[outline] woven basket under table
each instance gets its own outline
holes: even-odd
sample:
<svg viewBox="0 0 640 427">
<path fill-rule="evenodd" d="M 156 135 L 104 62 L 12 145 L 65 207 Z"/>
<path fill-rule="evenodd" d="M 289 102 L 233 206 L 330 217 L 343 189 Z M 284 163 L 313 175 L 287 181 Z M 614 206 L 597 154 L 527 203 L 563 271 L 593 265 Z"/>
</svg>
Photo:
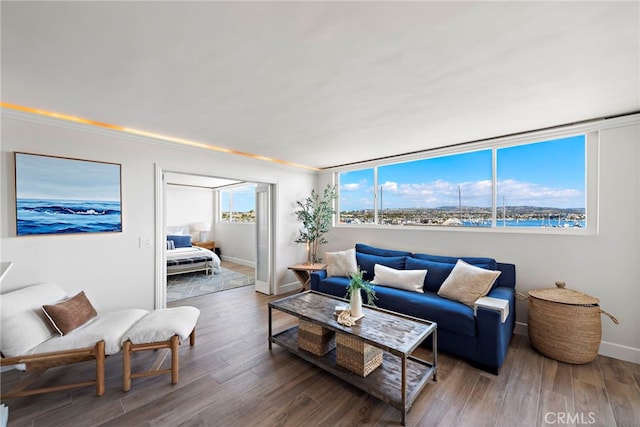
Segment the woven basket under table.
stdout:
<svg viewBox="0 0 640 427">
<path fill-rule="evenodd" d="M 300 319 L 299 318 L 298 335 L 298 347 L 303 350 L 305 350 L 319 356 L 322 356 L 335 348 L 335 333 L 328 329 L 310 322 Z"/>
<path fill-rule="evenodd" d="M 365 377 L 383 363 L 383 353 L 381 349 L 367 344 L 362 340 L 351 335 L 338 332 L 336 334 L 336 363 L 361 376 Z"/>
<path fill-rule="evenodd" d="M 600 309 L 598 299 L 577 291 L 564 288 L 564 283 L 558 281 L 557 288 L 542 289 L 529 291 L 528 306 L 528 332 L 532 346 L 548 357 L 567 363 L 578 364 L 588 363 L 596 358 L 600 345 L 602 330 L 600 314 L 607 314 L 617 325 L 618 321 L 614 317 Z"/>
</svg>

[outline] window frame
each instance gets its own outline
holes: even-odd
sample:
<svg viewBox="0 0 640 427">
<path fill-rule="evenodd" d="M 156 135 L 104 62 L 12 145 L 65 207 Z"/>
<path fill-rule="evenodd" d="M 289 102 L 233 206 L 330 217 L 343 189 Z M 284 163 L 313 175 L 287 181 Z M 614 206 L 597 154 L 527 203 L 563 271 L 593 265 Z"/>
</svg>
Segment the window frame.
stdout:
<svg viewBox="0 0 640 427">
<path fill-rule="evenodd" d="M 392 160 L 366 162 L 338 168 L 329 171 L 338 189 L 338 197 L 335 203 L 334 227 L 345 228 L 405 229 L 411 230 L 466 232 L 495 233 L 536 234 L 569 235 L 597 235 L 599 231 L 598 213 L 599 151 L 599 130 L 579 129 L 572 132 L 566 131 L 547 132 L 543 134 L 529 135 L 471 143 L 431 150 L 418 154 L 396 157 Z M 492 153 L 491 165 L 492 173 L 492 212 L 491 227 L 456 227 L 437 225 L 422 226 L 406 225 L 384 225 L 378 224 L 378 186 L 378 167 L 393 164 L 466 153 L 489 149 Z M 567 228 L 559 227 L 506 227 L 498 226 L 497 173 L 497 153 L 499 149 L 568 138 L 584 134 L 585 140 L 585 213 L 586 227 L 574 227 Z M 340 173 L 354 171 L 373 168 L 374 174 L 374 223 L 364 223 L 360 224 L 348 223 L 341 223 L 340 190 L 341 186 Z"/>
<path fill-rule="evenodd" d="M 240 183 L 227 186 L 217 189 L 217 203 L 218 207 L 216 217 L 218 223 L 229 224 L 256 224 L 255 215 L 255 197 L 254 200 L 253 210 L 254 212 L 254 221 L 235 221 L 233 213 L 233 190 L 243 187 L 247 187 L 254 186 L 254 191 L 256 184 L 254 183 Z M 223 220 L 223 214 L 222 193 L 225 192 L 229 192 L 229 204 L 231 205 L 226 207 L 230 209 L 229 214 L 230 220 Z"/>
</svg>

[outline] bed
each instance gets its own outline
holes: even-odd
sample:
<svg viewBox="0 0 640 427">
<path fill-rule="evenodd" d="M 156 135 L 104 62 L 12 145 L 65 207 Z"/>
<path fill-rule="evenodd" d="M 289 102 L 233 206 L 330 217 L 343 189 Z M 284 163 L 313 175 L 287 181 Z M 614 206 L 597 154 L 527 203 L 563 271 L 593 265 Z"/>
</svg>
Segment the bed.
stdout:
<svg viewBox="0 0 640 427">
<path fill-rule="evenodd" d="M 216 274 L 221 272 L 220 259 L 214 252 L 204 248 L 192 246 L 190 235 L 167 235 L 167 247 L 166 251 L 167 275 L 172 275 L 202 271 L 206 274 Z"/>
</svg>

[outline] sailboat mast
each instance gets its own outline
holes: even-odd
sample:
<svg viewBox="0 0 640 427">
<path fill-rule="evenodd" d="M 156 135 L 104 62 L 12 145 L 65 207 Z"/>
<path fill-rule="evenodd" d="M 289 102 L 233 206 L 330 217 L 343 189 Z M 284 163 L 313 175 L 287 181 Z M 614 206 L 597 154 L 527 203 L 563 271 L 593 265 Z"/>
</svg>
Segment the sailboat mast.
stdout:
<svg viewBox="0 0 640 427">
<path fill-rule="evenodd" d="M 461 186 L 459 185 L 458 184 L 459 202 L 459 216 L 461 222 L 462 220 L 462 212 L 461 195 Z"/>
</svg>

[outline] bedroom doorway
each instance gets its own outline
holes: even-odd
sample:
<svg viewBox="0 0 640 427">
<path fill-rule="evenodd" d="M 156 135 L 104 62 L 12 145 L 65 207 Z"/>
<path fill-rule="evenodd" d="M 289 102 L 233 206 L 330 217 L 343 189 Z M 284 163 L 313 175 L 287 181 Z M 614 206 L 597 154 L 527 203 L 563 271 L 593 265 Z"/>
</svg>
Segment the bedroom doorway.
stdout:
<svg viewBox="0 0 640 427">
<path fill-rule="evenodd" d="M 272 213 L 273 205 L 272 201 L 274 184 L 254 182 L 256 190 L 255 195 L 255 224 L 230 224 L 219 221 L 220 211 L 218 192 L 222 189 L 245 184 L 247 182 L 232 178 L 196 175 L 187 172 L 164 170 L 156 165 L 156 280 L 155 303 L 157 308 L 166 307 L 167 301 L 167 285 L 165 240 L 168 227 L 188 224 L 197 221 L 193 216 L 177 218 L 170 205 L 168 214 L 168 203 L 177 203 L 193 208 L 192 203 L 182 198 L 176 201 L 175 188 L 186 187 L 185 192 L 200 190 L 210 199 L 214 197 L 215 201 L 211 203 L 209 218 L 213 226 L 210 235 L 220 249 L 220 257 L 225 264 L 234 263 L 254 272 L 255 290 L 267 294 L 273 293 L 272 274 Z M 172 184 L 167 191 L 169 181 Z M 194 241 L 199 239 L 194 236 Z"/>
</svg>

